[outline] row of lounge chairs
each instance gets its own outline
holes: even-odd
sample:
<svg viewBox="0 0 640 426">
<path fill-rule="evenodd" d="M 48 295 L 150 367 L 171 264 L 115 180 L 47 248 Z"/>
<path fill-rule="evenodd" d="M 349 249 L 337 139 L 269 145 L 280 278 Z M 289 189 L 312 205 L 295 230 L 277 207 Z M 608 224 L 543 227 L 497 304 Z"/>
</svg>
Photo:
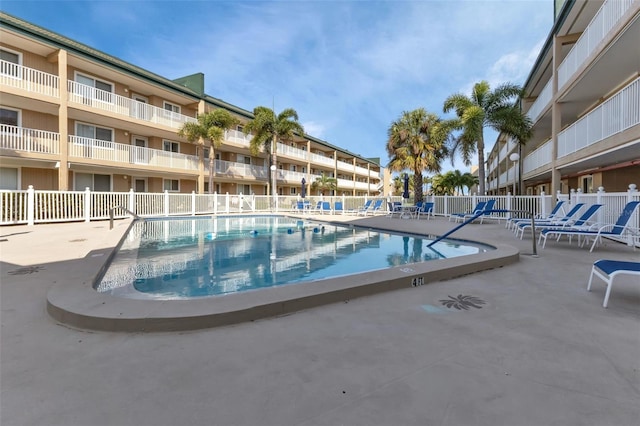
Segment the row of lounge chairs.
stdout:
<svg viewBox="0 0 640 426">
<path fill-rule="evenodd" d="M 297 201 L 294 207 L 294 211 L 302 213 L 325 214 L 352 214 L 365 216 L 370 214 L 373 215 L 380 212 L 383 204 L 383 199 L 378 199 L 374 200 L 372 199 L 367 201 L 364 205 L 354 209 L 344 209 L 342 201 L 335 201 L 332 207 L 329 201 L 318 201 L 315 206 L 306 201 Z"/>
</svg>

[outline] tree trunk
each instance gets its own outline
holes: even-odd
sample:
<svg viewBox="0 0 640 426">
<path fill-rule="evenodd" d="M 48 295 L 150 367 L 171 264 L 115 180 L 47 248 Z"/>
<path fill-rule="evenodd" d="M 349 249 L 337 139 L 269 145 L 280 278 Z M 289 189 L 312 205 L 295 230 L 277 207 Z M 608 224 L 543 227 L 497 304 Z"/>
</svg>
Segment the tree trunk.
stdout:
<svg viewBox="0 0 640 426">
<path fill-rule="evenodd" d="M 485 195 L 485 164 L 484 166 L 485 161 L 484 144 L 483 132 L 481 132 L 478 141 L 477 150 L 478 148 L 478 162 L 479 160 L 478 169 L 478 177 L 479 181 L 478 186 L 478 195 Z"/>
<path fill-rule="evenodd" d="M 213 194 L 214 190 L 213 185 L 214 180 L 213 178 L 215 171 L 215 161 L 214 163 L 215 157 L 214 146 L 212 142 L 210 146 L 209 159 L 209 178 L 208 182 L 209 188 L 209 194 Z"/>
<path fill-rule="evenodd" d="M 272 142 L 272 165 L 275 170 L 270 170 L 271 176 L 272 195 L 275 197 L 277 196 L 276 178 L 277 166 L 277 155 L 276 151 L 277 141 L 276 135 L 274 134 Z"/>
<path fill-rule="evenodd" d="M 423 201 L 423 193 L 422 176 L 420 171 L 416 170 L 414 172 L 414 202 Z"/>
</svg>

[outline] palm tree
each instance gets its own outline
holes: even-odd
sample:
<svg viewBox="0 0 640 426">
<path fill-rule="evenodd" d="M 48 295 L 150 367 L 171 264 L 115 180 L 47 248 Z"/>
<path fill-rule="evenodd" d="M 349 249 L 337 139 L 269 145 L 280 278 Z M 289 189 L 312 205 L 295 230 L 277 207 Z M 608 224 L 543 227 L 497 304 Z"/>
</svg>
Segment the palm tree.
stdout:
<svg viewBox="0 0 640 426">
<path fill-rule="evenodd" d="M 312 191 L 319 191 L 323 196 L 325 190 L 335 190 L 337 187 L 337 181 L 334 177 L 325 176 L 324 171 L 320 177 L 316 178 L 315 182 L 312 182 L 311 187 Z"/>
<path fill-rule="evenodd" d="M 291 140 L 295 134 L 304 135 L 304 128 L 298 121 L 298 114 L 294 109 L 288 108 L 284 110 L 276 116 L 275 112 L 270 108 L 262 106 L 257 106 L 253 111 L 254 119 L 250 121 L 245 125 L 243 130 L 245 134 L 253 133 L 253 137 L 250 142 L 250 149 L 253 155 L 257 155 L 262 149 L 270 155 L 270 167 L 277 165 L 277 156 L 276 149 L 278 140 Z M 271 187 L 272 195 L 277 195 L 276 190 L 276 176 L 275 171 L 271 170 Z"/>
<path fill-rule="evenodd" d="M 438 174 L 432 177 L 431 182 L 431 190 L 434 195 L 453 195 L 455 191 L 456 187 L 454 172 L 450 171 L 444 174 Z"/>
<path fill-rule="evenodd" d="M 239 120 L 233 116 L 225 109 L 216 109 L 207 113 L 197 116 L 197 122 L 188 122 L 182 125 L 178 131 L 178 135 L 185 138 L 192 143 L 202 138 L 204 140 L 208 139 L 210 141 L 209 160 L 209 194 L 213 193 L 213 177 L 215 173 L 215 166 L 214 162 L 215 156 L 215 149 L 220 147 L 224 139 L 225 130 L 227 130 L 238 124 Z"/>
<path fill-rule="evenodd" d="M 449 122 L 444 121 L 434 114 L 428 112 L 423 108 L 419 108 L 413 111 L 405 111 L 398 120 L 392 122 L 388 130 L 387 153 L 391 159 L 388 165 L 390 170 L 400 172 L 409 168 L 413 173 L 415 196 L 415 201 L 423 201 L 423 178 L 422 174 L 424 171 L 437 172 L 441 171 L 441 161 L 447 154 L 446 141 L 450 132 Z"/>
<path fill-rule="evenodd" d="M 468 191 L 469 193 L 471 189 L 474 186 L 478 185 L 479 181 L 478 176 L 472 174 L 468 172 L 465 172 L 461 177 L 460 182 L 463 187 L 467 187 Z M 464 195 L 464 190 L 463 193 Z"/>
<path fill-rule="evenodd" d="M 451 95 L 444 101 L 444 113 L 454 110 L 458 118 L 457 128 L 463 132 L 454 141 L 451 151 L 452 158 L 459 150 L 466 165 L 470 165 L 472 153 L 477 152 L 478 156 L 479 194 L 485 194 L 485 180 L 484 157 L 485 146 L 484 141 L 484 128 L 489 127 L 515 139 L 518 143 L 523 144 L 532 136 L 531 121 L 526 115 L 522 113 L 516 100 L 523 96 L 523 91 L 520 86 L 508 83 L 501 85 L 491 92 L 489 83 L 484 81 L 475 84 L 470 97 L 460 94 Z"/>
</svg>

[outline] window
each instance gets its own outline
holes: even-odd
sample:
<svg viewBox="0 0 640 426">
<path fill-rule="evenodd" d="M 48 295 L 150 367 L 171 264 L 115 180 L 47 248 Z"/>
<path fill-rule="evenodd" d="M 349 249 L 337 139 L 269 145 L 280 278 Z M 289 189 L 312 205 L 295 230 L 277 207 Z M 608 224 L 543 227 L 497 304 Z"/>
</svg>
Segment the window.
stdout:
<svg viewBox="0 0 640 426">
<path fill-rule="evenodd" d="M 113 84 L 106 81 L 95 78 L 84 74 L 76 73 L 76 83 L 84 84 L 86 86 L 92 87 L 96 89 L 105 91 L 106 92 L 113 93 Z M 107 100 L 104 96 L 96 95 L 96 98 L 103 101 Z"/>
<path fill-rule="evenodd" d="M 164 179 L 163 182 L 163 190 L 165 190 L 171 192 L 178 192 L 179 190 L 179 180 L 173 179 Z"/>
<path fill-rule="evenodd" d="M 18 168 L 10 168 L 0 167 L 0 190 L 18 190 Z"/>
<path fill-rule="evenodd" d="M 290 190 L 290 195 L 296 195 L 296 189 L 295 187 L 291 187 Z"/>
<path fill-rule="evenodd" d="M 0 110 L 0 124 L 5 125 L 20 127 L 21 125 L 21 117 L 20 110 L 11 109 L 2 107 Z"/>
<path fill-rule="evenodd" d="M 163 143 L 163 150 L 169 152 L 179 153 L 179 143 L 166 140 L 164 140 Z M 208 158 L 208 155 L 207 157 L 204 158 Z"/>
<path fill-rule="evenodd" d="M 114 149 L 113 140 L 114 133 L 113 129 L 100 127 L 89 124 L 81 123 L 76 123 L 76 136 L 83 139 L 77 139 L 76 143 L 87 145 L 91 145 L 95 147 Z M 97 141 L 106 141 L 104 142 L 95 142 Z"/>
<path fill-rule="evenodd" d="M 4 49 L 0 49 L 0 60 L 3 60 L 0 64 L 0 74 L 6 75 L 18 78 L 21 78 L 21 71 L 20 66 L 22 62 L 22 57 L 20 53 Z"/>
<path fill-rule="evenodd" d="M 251 189 L 250 185 L 237 185 L 238 192 L 239 194 L 241 193 L 244 195 L 249 195 L 251 190 Z"/>
<path fill-rule="evenodd" d="M 165 101 L 163 105 L 164 110 L 176 113 L 180 113 L 181 110 L 179 105 L 176 105 Z"/>
<path fill-rule="evenodd" d="M 237 162 L 240 163 L 248 165 L 252 164 L 251 163 L 251 156 L 237 155 Z"/>
<path fill-rule="evenodd" d="M 111 191 L 111 175 L 106 175 L 83 173 L 75 173 L 75 184 L 74 186 L 76 191 L 81 191 L 86 189 L 84 188 L 89 188 L 90 190 L 95 191 L 107 192 Z"/>
</svg>

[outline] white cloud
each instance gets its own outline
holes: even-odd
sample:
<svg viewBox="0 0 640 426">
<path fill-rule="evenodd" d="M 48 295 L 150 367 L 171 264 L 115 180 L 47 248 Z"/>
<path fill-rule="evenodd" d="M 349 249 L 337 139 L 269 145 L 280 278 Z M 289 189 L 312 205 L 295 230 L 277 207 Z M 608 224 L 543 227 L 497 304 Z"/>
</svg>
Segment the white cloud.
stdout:
<svg viewBox="0 0 640 426">
<path fill-rule="evenodd" d="M 312 121 L 306 121 L 302 123 L 306 134 L 322 139 L 325 131 L 325 126 L 319 123 Z"/>
</svg>

